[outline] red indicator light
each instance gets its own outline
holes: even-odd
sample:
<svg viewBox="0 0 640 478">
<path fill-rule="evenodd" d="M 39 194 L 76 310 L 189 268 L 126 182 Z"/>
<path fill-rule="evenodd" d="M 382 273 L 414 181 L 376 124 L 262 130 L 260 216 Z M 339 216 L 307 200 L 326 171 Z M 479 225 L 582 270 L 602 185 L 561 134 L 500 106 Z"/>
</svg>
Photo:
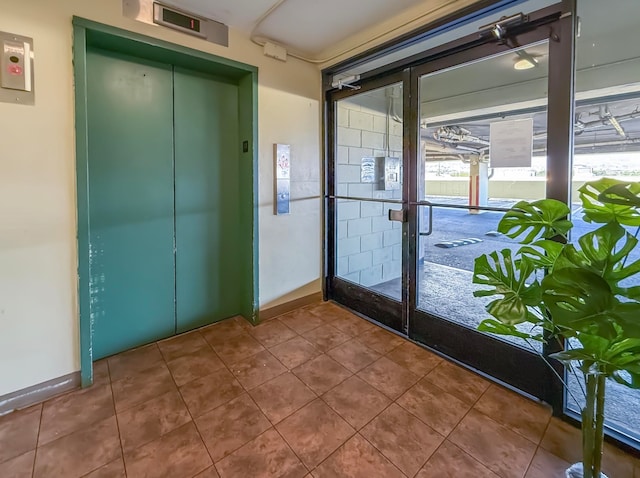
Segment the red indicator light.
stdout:
<svg viewBox="0 0 640 478">
<path fill-rule="evenodd" d="M 17 75 L 21 75 L 23 71 L 22 67 L 13 64 L 8 66 L 8 70 L 10 74 Z"/>
</svg>

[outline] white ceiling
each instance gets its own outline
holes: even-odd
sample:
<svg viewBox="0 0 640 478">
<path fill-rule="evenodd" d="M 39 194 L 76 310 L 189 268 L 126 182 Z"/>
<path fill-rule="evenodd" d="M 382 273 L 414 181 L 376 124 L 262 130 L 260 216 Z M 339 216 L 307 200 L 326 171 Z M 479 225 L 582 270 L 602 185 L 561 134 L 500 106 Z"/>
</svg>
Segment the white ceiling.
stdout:
<svg viewBox="0 0 640 478">
<path fill-rule="evenodd" d="M 251 30 L 256 20 L 274 4 L 276 0 L 173 0 L 169 2 L 183 9 L 223 23 L 235 28 L 248 32 Z"/>
<path fill-rule="evenodd" d="M 315 55 L 359 32 L 395 16 L 411 7 L 422 4 L 439 3 L 432 0 L 315 0 L 287 0 L 274 14 L 267 18 L 256 33 L 284 44 L 294 46 L 297 50 Z"/>
<path fill-rule="evenodd" d="M 302 54 L 312 57 L 335 46 L 346 39 L 368 28 L 394 17 L 411 8 L 424 4 L 424 10 L 428 11 L 444 3 L 453 3 L 452 0 L 285 0 L 253 33 L 259 37 L 269 39 Z M 278 2 L 274 0 L 168 0 L 167 2 L 188 11 L 219 21 L 239 30 L 251 33 L 260 17 Z"/>
</svg>

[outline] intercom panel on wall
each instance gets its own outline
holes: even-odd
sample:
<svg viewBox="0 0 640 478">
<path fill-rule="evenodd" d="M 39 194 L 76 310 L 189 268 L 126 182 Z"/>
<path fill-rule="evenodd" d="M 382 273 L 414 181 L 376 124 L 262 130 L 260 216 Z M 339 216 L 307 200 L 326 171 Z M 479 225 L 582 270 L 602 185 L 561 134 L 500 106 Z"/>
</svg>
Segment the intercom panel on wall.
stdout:
<svg viewBox="0 0 640 478">
<path fill-rule="evenodd" d="M 35 100 L 34 85 L 33 50 L 33 39 L 28 37 L 18 35 L 0 31 L 0 102 L 5 102 L 18 104 L 33 105 Z"/>
<path fill-rule="evenodd" d="M 401 189 L 401 162 L 399 158 L 391 157 L 363 157 L 361 163 L 361 182 L 366 183 L 376 183 L 376 190 L 397 190 Z"/>
</svg>

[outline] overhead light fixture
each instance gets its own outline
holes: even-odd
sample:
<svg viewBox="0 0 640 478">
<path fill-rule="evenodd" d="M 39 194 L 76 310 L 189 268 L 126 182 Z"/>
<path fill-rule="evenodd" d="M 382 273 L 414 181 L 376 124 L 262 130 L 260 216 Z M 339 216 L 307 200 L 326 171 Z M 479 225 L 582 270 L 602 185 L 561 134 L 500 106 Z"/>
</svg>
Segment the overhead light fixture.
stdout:
<svg viewBox="0 0 640 478">
<path fill-rule="evenodd" d="M 517 70 L 525 70 L 530 69 L 536 67 L 538 63 L 537 62 L 534 58 L 522 58 L 520 59 L 514 63 L 514 69 Z"/>
</svg>

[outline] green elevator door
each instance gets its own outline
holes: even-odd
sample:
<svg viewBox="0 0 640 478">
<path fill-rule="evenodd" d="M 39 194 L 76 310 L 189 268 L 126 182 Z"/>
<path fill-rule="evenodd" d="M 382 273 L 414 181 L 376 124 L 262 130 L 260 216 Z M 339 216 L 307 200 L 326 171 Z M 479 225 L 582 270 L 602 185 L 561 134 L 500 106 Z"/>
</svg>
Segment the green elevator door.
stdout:
<svg viewBox="0 0 640 478">
<path fill-rule="evenodd" d="M 242 309 L 242 289 L 239 284 L 248 259 L 241 249 L 245 243 L 240 220 L 239 107 L 238 84 L 204 74 L 100 50 L 88 51 L 89 206 L 91 294 L 91 311 L 93 326 L 93 358 L 97 359 L 238 314 Z"/>
<path fill-rule="evenodd" d="M 240 197 L 241 192 L 239 177 L 238 86 L 225 80 L 176 67 L 174 74 L 175 124 L 176 271 L 176 302 L 177 332 L 183 332 L 237 314 L 241 309 L 241 289 L 237 284 L 246 258 L 240 249 L 243 239 L 239 237 Z"/>
<path fill-rule="evenodd" d="M 89 202 L 91 319 L 93 326 L 93 358 L 98 359 L 175 333 L 175 307 L 173 125 L 173 83 L 171 66 L 128 57 L 105 51 L 95 50 L 87 52 L 87 70 L 89 145 Z"/>
</svg>

